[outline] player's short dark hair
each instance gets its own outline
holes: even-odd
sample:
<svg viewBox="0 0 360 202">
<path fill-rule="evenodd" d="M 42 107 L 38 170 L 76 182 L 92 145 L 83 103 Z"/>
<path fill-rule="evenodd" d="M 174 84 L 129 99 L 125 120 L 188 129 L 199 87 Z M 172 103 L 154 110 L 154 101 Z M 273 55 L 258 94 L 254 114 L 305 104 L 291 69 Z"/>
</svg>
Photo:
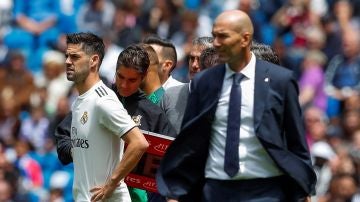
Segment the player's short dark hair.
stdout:
<svg viewBox="0 0 360 202">
<path fill-rule="evenodd" d="M 157 65 L 159 64 L 159 60 L 156 52 L 151 45 L 142 43 L 140 45 L 148 54 L 150 62 L 150 65 Z"/>
<path fill-rule="evenodd" d="M 123 66 L 127 68 L 132 68 L 136 70 L 142 74 L 146 73 L 149 66 L 150 62 L 148 54 L 144 48 L 137 44 L 133 45 L 131 45 L 126 48 L 119 54 L 117 62 L 116 69 L 120 68 L 120 66 Z"/>
<path fill-rule="evenodd" d="M 105 46 L 102 39 L 98 36 L 94 34 L 89 32 L 85 33 L 83 32 L 79 32 L 81 33 L 75 33 L 67 34 L 66 37 L 66 43 L 69 44 L 80 44 L 82 49 L 86 54 L 90 55 L 95 54 L 99 55 L 100 60 L 99 65 L 100 66 L 104 57 L 105 51 Z"/>
<path fill-rule="evenodd" d="M 165 39 L 162 39 L 156 36 L 150 36 L 146 38 L 145 38 L 143 42 L 143 43 L 151 45 L 152 44 L 157 45 L 162 47 L 161 55 L 163 59 L 173 61 L 173 65 L 170 72 L 176 67 L 177 59 L 177 55 L 176 50 L 174 44 L 169 41 Z"/>
</svg>

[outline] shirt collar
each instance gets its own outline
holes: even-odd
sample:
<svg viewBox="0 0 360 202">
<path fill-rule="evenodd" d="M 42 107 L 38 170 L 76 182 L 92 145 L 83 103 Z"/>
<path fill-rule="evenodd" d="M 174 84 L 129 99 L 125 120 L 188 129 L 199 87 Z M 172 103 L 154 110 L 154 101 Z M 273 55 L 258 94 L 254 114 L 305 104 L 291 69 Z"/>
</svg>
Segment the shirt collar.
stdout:
<svg viewBox="0 0 360 202">
<path fill-rule="evenodd" d="M 247 78 L 250 79 L 254 79 L 255 75 L 255 69 L 256 59 L 255 55 L 251 52 L 251 58 L 249 62 L 240 72 L 241 73 Z M 230 68 L 228 64 L 226 62 L 225 67 L 226 65 L 225 79 L 229 79 L 235 72 L 231 69 Z"/>
</svg>

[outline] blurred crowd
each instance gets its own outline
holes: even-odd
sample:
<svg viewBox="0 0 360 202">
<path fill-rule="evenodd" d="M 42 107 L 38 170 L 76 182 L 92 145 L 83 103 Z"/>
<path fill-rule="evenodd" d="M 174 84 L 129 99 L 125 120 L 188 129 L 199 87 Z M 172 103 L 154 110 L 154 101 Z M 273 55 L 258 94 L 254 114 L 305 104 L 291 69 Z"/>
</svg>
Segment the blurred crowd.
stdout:
<svg viewBox="0 0 360 202">
<path fill-rule="evenodd" d="M 106 46 L 106 53 L 100 71 L 103 80 L 109 84 L 114 80 L 116 60 L 120 52 L 130 44 L 141 42 L 146 36 L 155 35 L 170 40 L 176 47 L 178 63 L 171 75 L 179 81 L 188 82 L 188 60 L 192 40 L 197 37 L 210 36 L 213 20 L 222 10 L 237 9 L 245 11 L 251 18 L 255 27 L 254 40 L 270 45 L 278 55 L 282 65 L 293 70 L 299 82 L 300 102 L 303 109 L 308 143 L 318 178 L 317 195 L 312 201 L 327 202 L 360 201 L 360 14 L 360 0 L 156 0 L 0 0 L 0 201 L 72 201 L 71 189 L 73 174 L 72 165 L 64 166 L 58 161 L 53 136 L 55 128 L 69 111 L 72 102 L 77 93 L 70 82 L 66 80 L 64 54 L 66 34 L 74 32 L 92 32 L 102 37 Z"/>
</svg>

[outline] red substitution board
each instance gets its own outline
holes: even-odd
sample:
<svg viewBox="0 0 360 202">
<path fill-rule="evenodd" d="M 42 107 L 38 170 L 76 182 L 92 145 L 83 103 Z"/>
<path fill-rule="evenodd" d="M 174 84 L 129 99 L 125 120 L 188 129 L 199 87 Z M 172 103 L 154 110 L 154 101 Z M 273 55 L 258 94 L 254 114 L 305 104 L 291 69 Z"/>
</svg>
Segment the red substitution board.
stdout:
<svg viewBox="0 0 360 202">
<path fill-rule="evenodd" d="M 157 192 L 157 188 L 155 178 L 156 172 L 161 160 L 167 149 L 171 143 L 174 139 L 174 138 L 151 132 L 142 130 L 142 132 L 149 143 L 149 147 L 148 148 L 137 165 L 124 180 L 127 185 L 131 187 L 142 189 L 153 192 Z"/>
</svg>

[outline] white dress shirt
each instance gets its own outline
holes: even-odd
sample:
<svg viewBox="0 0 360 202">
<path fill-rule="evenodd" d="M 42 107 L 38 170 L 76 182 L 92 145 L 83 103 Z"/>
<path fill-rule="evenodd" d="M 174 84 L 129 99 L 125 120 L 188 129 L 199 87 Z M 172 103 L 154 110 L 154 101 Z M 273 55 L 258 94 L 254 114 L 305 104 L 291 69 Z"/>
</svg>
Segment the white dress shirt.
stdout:
<svg viewBox="0 0 360 202">
<path fill-rule="evenodd" d="M 175 79 L 170 75 L 169 77 L 162 86 L 165 90 L 166 90 L 171 87 L 176 86 L 177 86 L 185 84 Z"/>
<path fill-rule="evenodd" d="M 251 59 L 248 65 L 243 68 L 240 73 L 242 73 L 245 77 L 240 83 L 242 91 L 241 102 L 241 122 L 239 134 L 240 138 L 239 149 L 239 156 L 240 160 L 239 165 L 240 168 L 238 174 L 231 178 L 224 170 L 224 159 L 227 128 L 228 110 L 231 87 L 233 81 L 232 76 L 235 72 L 231 70 L 227 64 L 220 98 L 216 109 L 214 123 L 213 121 L 210 141 L 209 154 L 206 165 L 205 172 L 205 177 L 207 178 L 223 180 L 234 179 L 248 179 L 272 177 L 281 175 L 282 173 L 262 146 L 255 134 L 254 125 L 254 99 L 255 77 L 255 69 L 256 59 L 254 54 L 252 53 Z"/>
</svg>

